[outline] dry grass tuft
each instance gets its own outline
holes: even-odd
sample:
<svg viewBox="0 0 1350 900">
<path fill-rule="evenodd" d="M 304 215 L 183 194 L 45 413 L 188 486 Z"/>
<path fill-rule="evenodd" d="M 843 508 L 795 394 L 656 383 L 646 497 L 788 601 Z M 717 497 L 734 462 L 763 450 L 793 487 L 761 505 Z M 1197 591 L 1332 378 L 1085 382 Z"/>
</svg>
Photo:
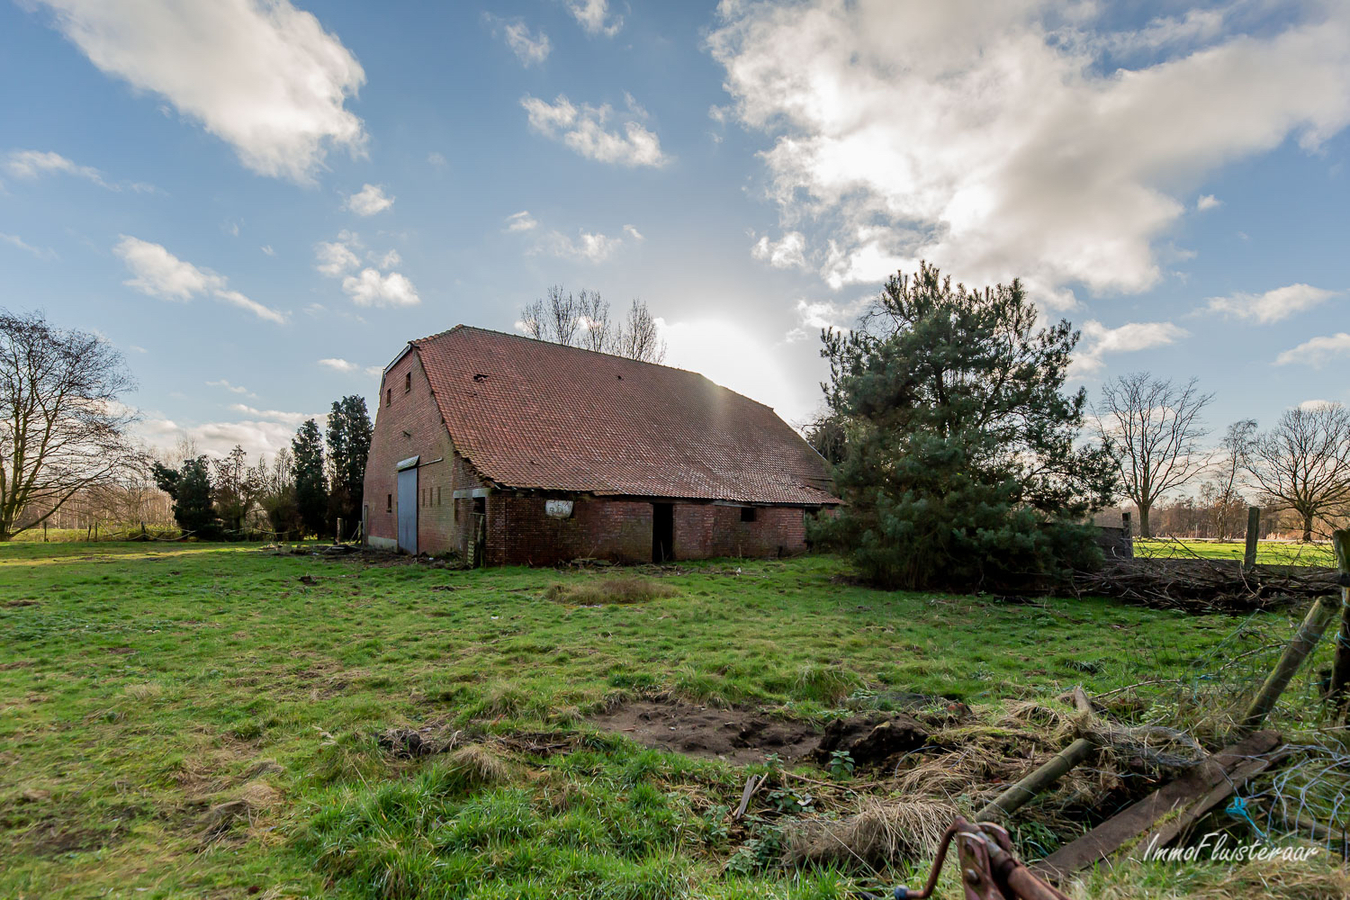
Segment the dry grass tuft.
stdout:
<svg viewBox="0 0 1350 900">
<path fill-rule="evenodd" d="M 485 746 L 480 744 L 465 744 L 447 754 L 446 765 L 458 773 L 465 784 L 476 788 L 504 783 L 512 779 L 513 771 L 508 762 Z"/>
<path fill-rule="evenodd" d="M 634 575 L 626 575 L 572 585 L 555 584 L 546 590 L 545 597 L 552 601 L 578 605 L 632 604 L 676 596 L 678 592 L 671 585 Z"/>
<path fill-rule="evenodd" d="M 1176 864 L 1127 862 L 1115 865 L 1107 872 L 1101 871 L 1065 886 L 1069 896 L 1083 900 L 1134 900 L 1146 897 L 1150 900 L 1230 900 L 1234 898 L 1260 897 L 1264 900 L 1343 900 L 1350 895 L 1350 872 L 1335 855 L 1324 852 L 1306 861 L 1276 859 L 1231 865 L 1222 863 L 1190 864 L 1179 870 Z"/>
<path fill-rule="evenodd" d="M 145 682 L 126 686 L 124 692 L 129 698 L 139 701 L 145 701 L 160 697 L 164 691 L 163 686 L 156 682 Z"/>
<path fill-rule="evenodd" d="M 913 861 L 932 858 L 943 833 L 957 814 L 956 807 L 946 802 L 927 799 L 888 801 L 864 800 L 857 814 L 841 820 L 809 819 L 792 826 L 786 833 L 785 861 L 791 865 L 810 864 L 834 864 L 852 866 L 860 863 L 877 868 L 904 860 Z"/>
<path fill-rule="evenodd" d="M 270 810 L 282 802 L 282 794 L 265 781 L 256 780 L 247 783 L 242 787 L 240 795 L 250 812 Z"/>
</svg>

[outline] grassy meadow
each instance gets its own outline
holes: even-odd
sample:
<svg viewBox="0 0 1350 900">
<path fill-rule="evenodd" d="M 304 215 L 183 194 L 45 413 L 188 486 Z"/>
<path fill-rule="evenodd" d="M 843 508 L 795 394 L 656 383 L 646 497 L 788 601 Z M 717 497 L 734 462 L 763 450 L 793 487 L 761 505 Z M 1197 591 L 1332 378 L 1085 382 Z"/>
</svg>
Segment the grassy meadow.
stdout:
<svg viewBox="0 0 1350 900">
<path fill-rule="evenodd" d="M 1245 553 L 1245 542 L 1204 541 L 1179 539 L 1136 539 L 1133 543 L 1136 556 L 1194 558 L 1243 561 Z M 1268 565 L 1335 567 L 1336 563 L 1333 550 L 1329 541 L 1315 541 L 1307 544 L 1284 541 L 1260 541 L 1257 550 L 1257 563 Z"/>
<path fill-rule="evenodd" d="M 1261 672 L 1293 629 L 1289 613 L 1198 617 L 1089 598 L 1018 602 L 992 597 L 880 592 L 849 584 L 845 562 L 821 556 L 782 561 L 709 561 L 638 572 L 661 587 L 605 603 L 603 584 L 614 572 L 505 569 L 462 571 L 357 557 L 332 560 L 278 553 L 254 545 L 18 543 L 0 548 L 0 898 L 170 898 L 847 897 L 857 874 L 836 869 L 792 870 L 776 865 L 773 828 L 728 824 L 747 770 L 647 749 L 589 726 L 585 717 L 630 697 L 666 695 L 705 705 L 745 705 L 819 723 L 852 710 L 886 709 L 915 693 L 983 708 L 1056 695 L 1080 682 L 1094 695 L 1160 679 L 1186 690 L 1242 661 Z M 421 729 L 457 743 L 452 752 L 411 759 L 380 737 L 393 729 Z M 772 803 L 794 815 L 811 800 L 782 790 Z M 830 782 L 830 774 L 803 770 L 803 785 Z"/>
</svg>

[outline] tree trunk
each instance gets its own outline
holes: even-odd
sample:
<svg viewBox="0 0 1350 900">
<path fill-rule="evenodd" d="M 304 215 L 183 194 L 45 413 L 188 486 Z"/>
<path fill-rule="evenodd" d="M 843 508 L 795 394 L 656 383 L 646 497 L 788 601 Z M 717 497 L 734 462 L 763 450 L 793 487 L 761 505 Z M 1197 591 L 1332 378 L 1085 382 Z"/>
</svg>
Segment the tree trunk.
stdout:
<svg viewBox="0 0 1350 900">
<path fill-rule="evenodd" d="M 1313 517 L 1312 513 L 1305 513 L 1303 517 L 1303 527 L 1302 542 L 1307 543 L 1312 541 Z"/>
<path fill-rule="evenodd" d="M 1139 509 L 1139 536 L 1146 539 L 1152 537 L 1149 516 L 1151 504 L 1137 504 Z"/>
</svg>

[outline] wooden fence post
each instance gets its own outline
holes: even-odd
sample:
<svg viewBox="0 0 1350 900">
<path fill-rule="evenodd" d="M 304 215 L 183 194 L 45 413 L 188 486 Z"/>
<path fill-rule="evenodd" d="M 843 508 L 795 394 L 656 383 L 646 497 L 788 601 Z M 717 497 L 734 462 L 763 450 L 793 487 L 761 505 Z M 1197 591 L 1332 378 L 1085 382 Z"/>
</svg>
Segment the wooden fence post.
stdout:
<svg viewBox="0 0 1350 900">
<path fill-rule="evenodd" d="M 1251 573 L 1256 563 L 1260 513 L 1260 507 L 1253 506 L 1248 508 L 1248 515 L 1243 570 Z"/>
<path fill-rule="evenodd" d="M 1318 598 L 1283 653 L 1281 658 L 1249 705 L 1238 724 L 1238 732 L 1247 733 L 1253 732 L 1259 728 L 1290 681 L 1317 644 L 1332 618 L 1341 606 L 1341 597 L 1324 597 Z"/>
<path fill-rule="evenodd" d="M 1350 529 L 1341 529 L 1333 532 L 1332 539 L 1340 579 L 1342 616 L 1337 638 L 1331 680 L 1327 698 L 1343 713 L 1350 698 L 1347 688 L 1350 684 Z"/>
</svg>

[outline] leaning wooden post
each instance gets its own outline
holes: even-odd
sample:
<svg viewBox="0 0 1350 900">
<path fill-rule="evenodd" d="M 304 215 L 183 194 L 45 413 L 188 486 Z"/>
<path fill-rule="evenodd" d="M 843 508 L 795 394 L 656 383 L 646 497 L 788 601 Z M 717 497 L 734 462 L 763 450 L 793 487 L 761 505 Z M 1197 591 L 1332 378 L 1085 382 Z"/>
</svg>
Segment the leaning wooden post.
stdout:
<svg viewBox="0 0 1350 900">
<path fill-rule="evenodd" d="M 1285 650 L 1279 662 L 1269 675 L 1257 695 L 1251 702 L 1238 724 L 1238 732 L 1249 733 L 1259 728 L 1306 658 L 1316 646 L 1331 620 L 1342 604 L 1340 596 L 1330 597 L 1323 596 L 1318 598 L 1300 626 L 1298 631 Z"/>
<path fill-rule="evenodd" d="M 976 822 L 995 822 L 1006 817 L 1055 783 L 1063 776 L 1083 762 L 1093 751 L 1095 744 L 1086 738 L 1079 738 L 1040 767 L 1007 789 L 978 812 L 975 817 Z M 1079 713 L 1090 718 L 1091 706 L 1085 693 L 1080 686 L 1074 690 L 1074 701 Z"/>
<path fill-rule="evenodd" d="M 1256 564 L 1260 513 L 1260 507 L 1253 506 L 1248 508 L 1248 514 L 1245 549 L 1243 567 L 1244 572 L 1251 572 Z"/>
<path fill-rule="evenodd" d="M 1350 529 L 1341 529 L 1333 532 L 1332 539 L 1339 574 L 1342 614 L 1336 645 L 1328 698 L 1340 711 L 1344 711 L 1350 698 L 1350 646 Z"/>
</svg>

